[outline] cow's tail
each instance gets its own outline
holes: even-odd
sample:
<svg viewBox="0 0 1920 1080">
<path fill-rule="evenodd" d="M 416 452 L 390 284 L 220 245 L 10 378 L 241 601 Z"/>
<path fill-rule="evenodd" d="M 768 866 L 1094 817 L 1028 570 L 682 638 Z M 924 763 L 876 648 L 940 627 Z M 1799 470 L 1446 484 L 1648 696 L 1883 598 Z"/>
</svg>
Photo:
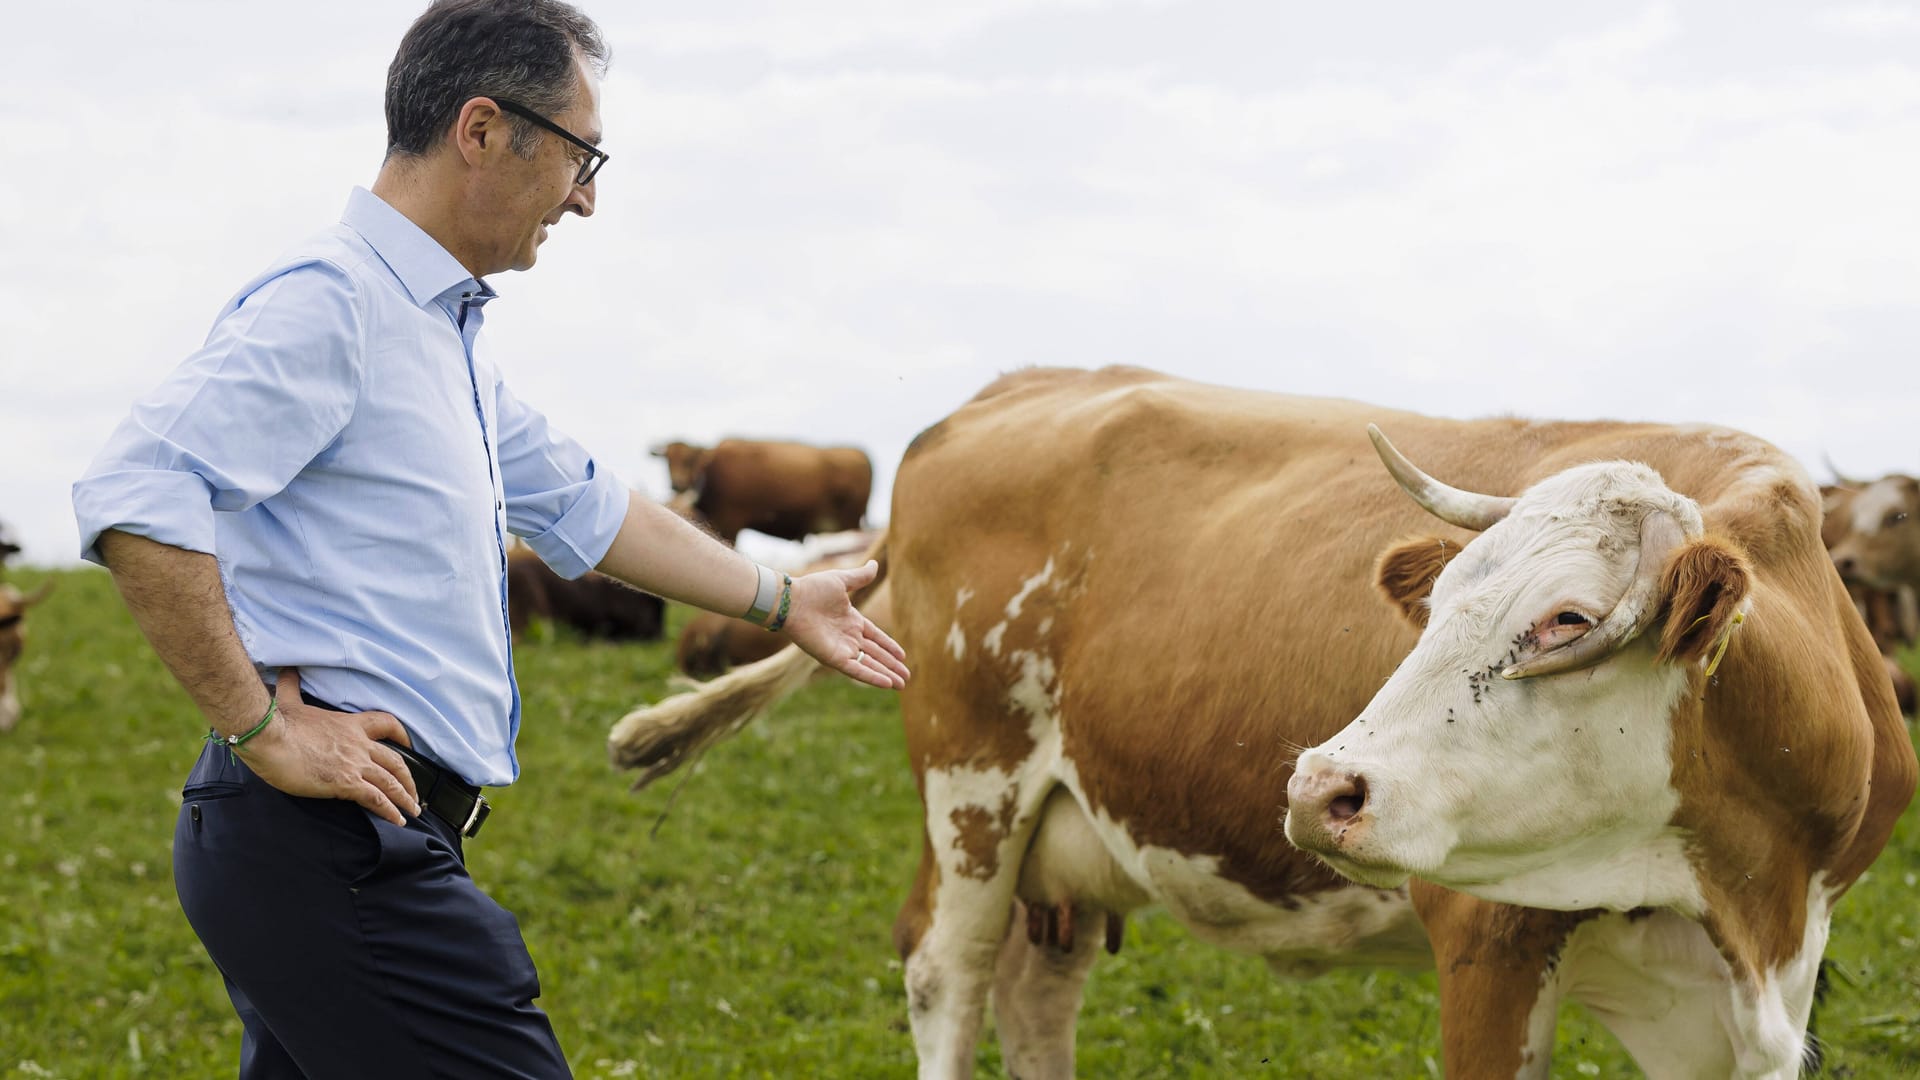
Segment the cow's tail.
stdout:
<svg viewBox="0 0 1920 1080">
<path fill-rule="evenodd" d="M 609 736 L 609 755 L 616 768 L 640 770 L 632 788 L 636 791 L 696 759 L 710 747 L 737 732 L 812 681 L 834 674 L 796 646 L 790 645 L 770 657 L 732 671 L 686 692 L 628 713 L 613 726 Z M 878 578 L 854 597 L 858 607 L 884 629 L 891 631 L 890 589 L 887 580 L 887 536 L 883 533 L 868 551 L 881 564 Z"/>
</svg>

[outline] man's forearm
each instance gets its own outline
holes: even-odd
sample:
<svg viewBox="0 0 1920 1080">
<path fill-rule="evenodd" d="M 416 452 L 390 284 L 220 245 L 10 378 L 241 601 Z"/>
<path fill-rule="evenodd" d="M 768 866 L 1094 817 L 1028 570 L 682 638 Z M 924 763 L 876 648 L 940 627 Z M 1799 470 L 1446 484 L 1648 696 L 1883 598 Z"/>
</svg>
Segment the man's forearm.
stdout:
<svg viewBox="0 0 1920 1080">
<path fill-rule="evenodd" d="M 754 599 L 758 577 L 752 562 L 661 505 L 638 494 L 631 495 L 623 526 L 596 569 L 656 595 L 732 616 L 743 616 Z"/>
<path fill-rule="evenodd" d="M 127 606 L 156 653 L 218 732 L 225 734 L 245 733 L 265 712 L 271 699 L 239 640 L 214 557 L 110 529 L 99 538 L 99 550 Z"/>
</svg>

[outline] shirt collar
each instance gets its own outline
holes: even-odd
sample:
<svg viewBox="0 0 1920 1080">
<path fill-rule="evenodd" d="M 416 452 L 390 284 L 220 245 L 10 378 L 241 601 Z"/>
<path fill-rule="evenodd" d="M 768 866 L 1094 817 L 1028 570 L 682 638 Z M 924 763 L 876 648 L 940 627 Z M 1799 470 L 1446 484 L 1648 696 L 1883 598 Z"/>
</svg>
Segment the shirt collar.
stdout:
<svg viewBox="0 0 1920 1080">
<path fill-rule="evenodd" d="M 495 294 L 488 284 L 475 278 L 441 245 L 417 225 L 370 190 L 355 187 L 340 220 L 360 234 L 395 274 L 416 304 L 423 306 L 451 292 L 460 298 L 491 299 Z"/>
</svg>

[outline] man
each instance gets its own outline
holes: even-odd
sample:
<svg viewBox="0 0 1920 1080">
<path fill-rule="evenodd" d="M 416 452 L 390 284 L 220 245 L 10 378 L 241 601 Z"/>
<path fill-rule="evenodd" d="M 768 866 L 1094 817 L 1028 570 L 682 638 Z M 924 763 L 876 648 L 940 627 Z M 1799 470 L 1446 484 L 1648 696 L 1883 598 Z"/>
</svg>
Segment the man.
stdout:
<svg viewBox="0 0 1920 1080">
<path fill-rule="evenodd" d="M 568 1070 L 546 1017 L 532 1004 L 540 989 L 516 922 L 466 877 L 461 846 L 487 813 L 479 788 L 513 782 L 520 701 L 512 675 L 503 574 L 507 533 L 520 534 L 556 571 L 575 577 L 593 567 L 666 597 L 784 627 L 802 648 L 859 682 L 899 689 L 908 675 L 900 647 L 851 607 L 850 594 L 876 576 L 874 565 L 781 581 L 627 488 L 507 390 L 477 341 L 494 271 L 531 268 L 550 227 L 594 210 L 605 49 L 594 23 L 559 0 L 439 0 L 410 27 L 390 68 L 386 92 L 389 150 L 371 191 L 355 190 L 340 221 L 242 289 L 221 313 L 204 346 L 136 407 L 73 490 L 84 556 L 107 565 L 144 634 L 210 722 L 209 744 L 188 779 L 175 839 L 176 884 L 186 915 L 219 968 L 243 1023 L 241 1077 L 565 1076 Z"/>
</svg>

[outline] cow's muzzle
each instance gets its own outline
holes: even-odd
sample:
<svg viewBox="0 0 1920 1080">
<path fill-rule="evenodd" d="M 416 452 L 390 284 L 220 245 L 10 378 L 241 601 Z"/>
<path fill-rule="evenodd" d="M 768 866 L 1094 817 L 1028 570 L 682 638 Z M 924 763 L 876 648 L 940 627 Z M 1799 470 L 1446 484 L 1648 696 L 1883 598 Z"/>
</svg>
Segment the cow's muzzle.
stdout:
<svg viewBox="0 0 1920 1080">
<path fill-rule="evenodd" d="M 1286 822 L 1287 836 L 1300 848 L 1321 853 L 1338 854 L 1367 827 L 1371 820 L 1367 805 L 1369 791 L 1366 778 L 1361 773 L 1340 768 L 1322 757 L 1310 761 L 1310 756 L 1304 758 L 1288 785 L 1289 807 Z"/>
<path fill-rule="evenodd" d="M 1396 888 L 1404 884 L 1410 872 L 1384 853 L 1376 832 L 1375 795 L 1364 773 L 1338 766 L 1311 750 L 1302 759 L 1288 786 L 1289 806 L 1285 821 L 1285 834 L 1294 845 L 1317 856 L 1331 868 L 1351 880 L 1377 888 Z"/>
</svg>

